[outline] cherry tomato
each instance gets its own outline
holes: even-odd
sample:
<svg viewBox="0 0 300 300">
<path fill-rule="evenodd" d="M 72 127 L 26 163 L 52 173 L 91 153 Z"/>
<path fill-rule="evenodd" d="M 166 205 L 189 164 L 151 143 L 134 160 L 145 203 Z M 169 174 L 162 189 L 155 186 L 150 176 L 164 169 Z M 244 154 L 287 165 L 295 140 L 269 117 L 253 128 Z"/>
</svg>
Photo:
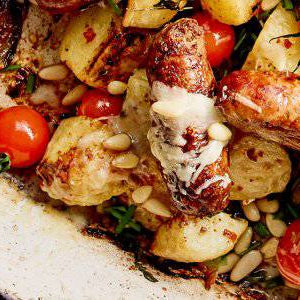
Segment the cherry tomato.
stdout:
<svg viewBox="0 0 300 300">
<path fill-rule="evenodd" d="M 300 286 L 300 219 L 293 222 L 287 229 L 285 234 L 280 241 L 277 249 L 277 253 L 276 257 L 279 270 L 283 277 L 288 281 L 295 285 Z"/>
<path fill-rule="evenodd" d="M 109 94 L 106 90 L 102 89 L 94 89 L 88 91 L 83 95 L 82 102 L 80 106 L 78 111 L 78 115 L 84 115 L 93 118 L 102 118 L 106 117 L 119 115 L 122 109 L 123 100 L 122 97 Z"/>
<path fill-rule="evenodd" d="M 21 168 L 30 166 L 38 162 L 44 155 L 50 136 L 49 128 L 47 123 L 43 117 L 36 111 L 26 106 L 16 106 L 0 111 L 0 152 L 5 153 L 10 157 L 11 166 Z"/>
<path fill-rule="evenodd" d="M 204 28 L 205 40 L 207 55 L 209 61 L 212 67 L 218 67 L 224 61 L 229 59 L 233 51 L 235 43 L 235 34 L 232 26 L 222 23 L 212 17 L 209 12 L 205 11 L 196 13 L 193 17 L 196 21 L 197 19 L 198 24 Z"/>
</svg>

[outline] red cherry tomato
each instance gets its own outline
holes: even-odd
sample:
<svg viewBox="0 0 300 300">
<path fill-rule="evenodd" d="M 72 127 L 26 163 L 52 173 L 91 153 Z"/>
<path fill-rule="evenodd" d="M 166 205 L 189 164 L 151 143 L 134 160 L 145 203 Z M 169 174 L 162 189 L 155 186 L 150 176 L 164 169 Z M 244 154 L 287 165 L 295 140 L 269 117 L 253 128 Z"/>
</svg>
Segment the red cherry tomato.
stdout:
<svg viewBox="0 0 300 300">
<path fill-rule="evenodd" d="M 290 282 L 295 285 L 300 286 L 300 219 L 293 222 L 287 229 L 285 234 L 280 241 L 277 249 L 277 253 L 276 257 L 279 270 L 283 277 Z"/>
<path fill-rule="evenodd" d="M 48 125 L 44 118 L 36 111 L 26 106 L 16 106 L 0 111 L 0 152 L 5 153 L 10 156 L 11 166 L 21 168 L 30 166 L 38 162 L 43 156 L 50 138 L 50 134 Z"/>
<path fill-rule="evenodd" d="M 235 43 L 235 34 L 232 26 L 222 23 L 215 19 L 206 11 L 196 13 L 193 17 L 196 21 L 197 19 L 198 24 L 204 28 L 205 40 L 206 48 L 208 59 L 212 67 L 218 67 L 224 61 L 229 59 L 233 51 Z"/>
<path fill-rule="evenodd" d="M 123 100 L 122 97 L 109 94 L 106 90 L 102 89 L 94 89 L 88 91 L 83 95 L 82 102 L 80 106 L 78 111 L 78 115 L 84 115 L 93 118 L 102 118 L 106 117 L 119 115 L 122 109 Z"/>
</svg>

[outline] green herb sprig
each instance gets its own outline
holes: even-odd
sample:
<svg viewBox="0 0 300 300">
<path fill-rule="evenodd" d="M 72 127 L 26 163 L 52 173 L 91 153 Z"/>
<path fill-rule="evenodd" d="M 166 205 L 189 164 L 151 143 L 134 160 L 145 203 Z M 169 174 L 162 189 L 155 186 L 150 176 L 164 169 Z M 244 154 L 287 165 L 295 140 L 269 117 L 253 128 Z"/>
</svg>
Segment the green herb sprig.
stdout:
<svg viewBox="0 0 300 300">
<path fill-rule="evenodd" d="M 242 256 L 248 253 L 253 250 L 257 249 L 262 246 L 262 242 L 260 241 L 254 241 L 256 242 L 252 243 L 253 244 L 249 246 L 249 248 L 241 253 L 240 252 L 240 256 Z"/>
<path fill-rule="evenodd" d="M 254 230 L 260 237 L 265 238 L 270 237 L 271 235 L 271 234 L 267 227 L 263 223 L 259 222 L 254 225 Z"/>
<path fill-rule="evenodd" d="M 14 64 L 16 65 L 10 65 L 6 67 L 1 69 L 0 72 L 0 73 L 4 73 L 5 72 L 19 70 L 21 67 L 22 69 L 22 66 L 18 64 Z"/>
<path fill-rule="evenodd" d="M 108 0 L 108 2 L 113 9 L 116 14 L 120 16 L 122 15 L 122 11 L 118 5 L 114 0 Z"/>
<path fill-rule="evenodd" d="M 36 78 L 34 74 L 29 74 L 26 85 L 26 92 L 31 94 L 32 93 L 33 93 L 35 86 L 35 82 Z"/>
<path fill-rule="evenodd" d="M 10 169 L 10 159 L 8 155 L 4 153 L 1 153 L 0 156 L 0 173 L 4 172 Z"/>
</svg>

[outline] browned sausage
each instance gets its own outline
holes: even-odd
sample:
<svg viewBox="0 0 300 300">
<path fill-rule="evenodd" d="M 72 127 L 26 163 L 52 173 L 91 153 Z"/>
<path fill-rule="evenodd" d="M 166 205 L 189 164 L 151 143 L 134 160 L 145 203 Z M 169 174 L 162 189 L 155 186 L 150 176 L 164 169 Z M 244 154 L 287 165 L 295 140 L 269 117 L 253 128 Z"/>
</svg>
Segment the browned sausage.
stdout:
<svg viewBox="0 0 300 300">
<path fill-rule="evenodd" d="M 203 216 L 219 212 L 227 206 L 231 182 L 228 175 L 228 160 L 226 148 L 222 147 L 219 157 L 213 163 L 206 165 L 198 176 L 197 171 L 192 172 L 194 179 L 187 183 L 182 177 L 183 173 L 178 174 L 181 167 L 188 169 L 192 159 L 200 157 L 202 149 L 209 144 L 209 139 L 205 130 L 196 127 L 192 124 L 184 129 L 184 133 L 179 137 L 184 140 L 179 147 L 175 140 L 176 130 L 176 124 L 171 124 L 153 112 L 154 103 L 151 111 L 153 126 L 149 132 L 148 136 L 153 154 L 159 159 L 165 180 L 171 193 L 175 206 L 181 211 L 185 213 Z M 166 86 L 183 88 L 186 92 L 207 95 L 211 95 L 214 87 L 215 81 L 211 68 L 207 60 L 202 29 L 198 26 L 197 22 L 191 19 L 182 19 L 165 27 L 157 36 L 149 51 L 149 56 L 147 72 L 149 81 L 152 86 L 152 93 L 157 82 L 162 83 Z M 177 152 L 179 161 L 186 156 L 181 163 L 176 164 L 173 171 L 167 170 L 169 162 L 165 165 L 164 160 L 175 148 Z M 171 149 L 165 152 L 160 151 L 163 147 Z M 156 141 L 158 135 L 161 142 Z M 201 100 L 198 104 L 201 108 Z M 199 169 L 200 163 L 195 169 Z"/>
<path fill-rule="evenodd" d="M 229 123 L 245 132 L 249 132 L 279 143 L 300 151 L 300 77 L 290 73 L 247 71 L 242 70 L 234 72 L 223 79 L 219 84 L 217 95 L 218 97 L 217 104 L 223 112 Z"/>
<path fill-rule="evenodd" d="M 80 8 L 89 4 L 97 2 L 97 0 L 37 0 L 38 5 L 44 9 L 50 12 L 50 13 L 57 14 L 69 12 Z"/>
</svg>

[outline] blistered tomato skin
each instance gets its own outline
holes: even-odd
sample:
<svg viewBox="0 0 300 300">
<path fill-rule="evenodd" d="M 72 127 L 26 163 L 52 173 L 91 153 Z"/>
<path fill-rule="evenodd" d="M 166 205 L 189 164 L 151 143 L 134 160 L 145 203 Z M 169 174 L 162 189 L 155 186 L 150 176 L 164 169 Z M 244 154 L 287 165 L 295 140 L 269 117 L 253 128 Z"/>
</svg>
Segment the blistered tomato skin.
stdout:
<svg viewBox="0 0 300 300">
<path fill-rule="evenodd" d="M 211 66 L 216 67 L 220 66 L 223 62 L 229 59 L 233 51 L 235 43 L 235 34 L 232 26 L 222 23 L 212 17 L 209 12 L 203 11 L 195 14 L 193 17 L 204 30 L 206 51 L 207 51 L 207 56 Z"/>
<path fill-rule="evenodd" d="M 288 226 L 285 234 L 280 241 L 277 250 L 277 257 L 276 255 L 278 267 L 280 272 L 285 279 L 295 285 L 300 286 L 300 219 L 298 219 Z"/>
<path fill-rule="evenodd" d="M 5 153 L 9 155 L 12 167 L 21 168 L 32 166 L 40 160 L 41 160 L 46 150 L 50 137 L 50 133 L 48 125 L 44 118 L 36 111 L 26 106 L 16 106 L 0 111 L 0 152 Z"/>
<path fill-rule="evenodd" d="M 106 90 L 102 89 L 94 89 L 88 91 L 84 94 L 82 98 L 82 102 L 78 110 L 78 115 L 82 115 L 87 116 L 91 118 L 102 118 L 119 115 L 122 111 L 123 99 L 122 97 L 109 94 Z"/>
</svg>

